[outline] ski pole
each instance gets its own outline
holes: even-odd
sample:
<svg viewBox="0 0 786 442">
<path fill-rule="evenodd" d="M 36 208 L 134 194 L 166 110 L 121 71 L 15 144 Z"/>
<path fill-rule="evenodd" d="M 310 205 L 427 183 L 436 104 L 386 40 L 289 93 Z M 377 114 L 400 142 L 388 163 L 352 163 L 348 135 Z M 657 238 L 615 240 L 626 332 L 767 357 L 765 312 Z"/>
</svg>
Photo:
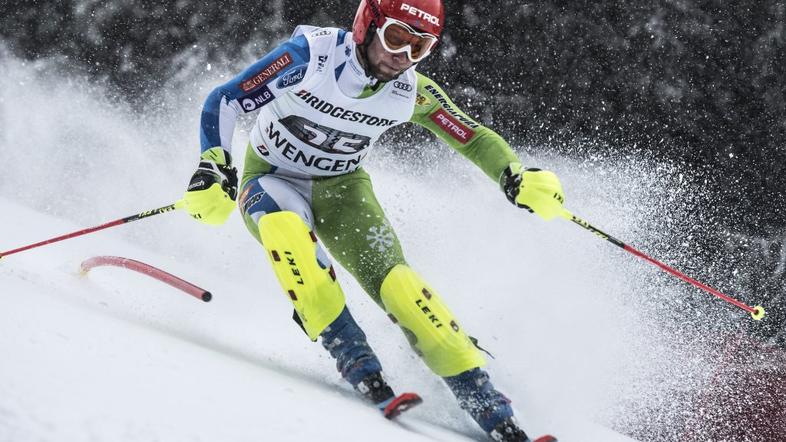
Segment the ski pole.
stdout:
<svg viewBox="0 0 786 442">
<path fill-rule="evenodd" d="M 593 226 L 586 221 L 573 214 L 569 211 L 563 209 L 561 216 L 570 221 L 593 233 L 599 237 L 646 261 L 657 266 L 668 273 L 679 278 L 692 285 L 708 292 L 717 297 L 750 313 L 753 319 L 758 321 L 764 318 L 766 312 L 762 306 L 751 307 L 736 299 L 722 293 L 715 289 L 692 278 L 628 245 L 621 241 Z"/>
<path fill-rule="evenodd" d="M 13 254 L 40 247 L 50 244 L 68 239 L 73 238 L 120 225 L 136 221 L 153 216 L 183 208 L 184 200 L 180 200 L 175 203 L 156 209 L 143 212 L 97 226 L 74 232 L 32 244 L 24 246 L 4 252 L 0 252 L 0 259 Z"/>
</svg>

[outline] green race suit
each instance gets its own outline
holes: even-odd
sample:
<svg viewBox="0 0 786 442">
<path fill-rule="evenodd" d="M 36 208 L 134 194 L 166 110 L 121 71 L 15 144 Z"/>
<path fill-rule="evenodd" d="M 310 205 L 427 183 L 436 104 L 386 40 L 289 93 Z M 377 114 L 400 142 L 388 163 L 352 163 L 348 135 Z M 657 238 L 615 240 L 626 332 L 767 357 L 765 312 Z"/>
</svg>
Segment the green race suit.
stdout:
<svg viewBox="0 0 786 442">
<path fill-rule="evenodd" d="M 317 234 L 335 259 L 354 276 L 371 297 L 379 303 L 379 291 L 382 281 L 389 270 L 397 264 L 404 264 L 405 260 L 400 244 L 375 195 L 368 173 L 361 168 L 348 174 L 331 177 L 306 180 L 294 178 L 281 178 L 295 183 L 304 202 L 310 205 Z M 474 121 L 459 109 L 436 83 L 424 75 L 417 73 L 417 101 L 410 122 L 425 127 L 454 149 L 477 165 L 496 182 L 509 163 L 519 160 L 505 140 L 494 131 Z M 247 149 L 239 202 L 247 227 L 258 240 L 257 218 L 247 205 L 253 193 L 247 184 L 271 172 L 272 167 L 254 152 L 250 144 Z"/>
</svg>

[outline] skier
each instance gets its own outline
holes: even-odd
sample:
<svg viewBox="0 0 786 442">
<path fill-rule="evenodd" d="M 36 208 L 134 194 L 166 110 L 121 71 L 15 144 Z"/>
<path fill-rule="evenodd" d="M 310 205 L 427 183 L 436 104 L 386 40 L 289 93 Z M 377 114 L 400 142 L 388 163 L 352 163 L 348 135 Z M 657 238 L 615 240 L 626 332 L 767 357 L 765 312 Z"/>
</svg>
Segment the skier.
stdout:
<svg viewBox="0 0 786 442">
<path fill-rule="evenodd" d="M 442 0 L 361 0 L 351 33 L 341 29 L 298 26 L 292 37 L 207 97 L 201 116 L 201 159 L 185 195 L 187 209 L 194 218 L 214 226 L 225 222 L 237 203 L 249 231 L 264 246 L 279 282 L 295 307 L 294 319 L 313 342 L 320 336 L 323 347 L 336 359 L 339 372 L 355 389 L 389 415 L 396 396 L 382 375 L 382 366 L 351 313 L 324 246 L 402 330 L 429 368 L 443 378 L 464 408 L 486 433 L 497 441 L 530 441 L 515 419 L 509 400 L 490 383 L 483 356 L 438 294 L 407 264 L 396 236 L 374 194 L 369 175 L 360 165 L 377 139 L 385 130 L 409 121 L 425 127 L 496 180 L 509 201 L 548 220 L 558 216 L 564 199 L 560 182 L 552 172 L 525 168 L 505 140 L 461 111 L 435 82 L 415 70 L 417 65 L 434 49 L 443 30 L 444 16 Z M 260 111 L 245 154 L 245 166 L 240 184 L 230 155 L 231 141 L 239 114 Z"/>
</svg>

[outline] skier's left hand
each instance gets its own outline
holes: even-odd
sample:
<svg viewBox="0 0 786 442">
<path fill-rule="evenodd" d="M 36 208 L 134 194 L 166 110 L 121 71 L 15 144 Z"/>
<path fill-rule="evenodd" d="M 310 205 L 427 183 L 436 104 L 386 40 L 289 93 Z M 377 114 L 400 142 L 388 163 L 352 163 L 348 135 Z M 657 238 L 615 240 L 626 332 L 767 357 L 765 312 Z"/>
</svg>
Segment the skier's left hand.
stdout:
<svg viewBox="0 0 786 442">
<path fill-rule="evenodd" d="M 548 221 L 560 215 L 563 209 L 564 197 L 562 186 L 556 175 L 552 172 L 534 168 L 524 169 L 520 163 L 512 163 L 504 170 L 500 180 L 500 184 L 508 200 L 519 207 L 524 208 Z"/>
</svg>

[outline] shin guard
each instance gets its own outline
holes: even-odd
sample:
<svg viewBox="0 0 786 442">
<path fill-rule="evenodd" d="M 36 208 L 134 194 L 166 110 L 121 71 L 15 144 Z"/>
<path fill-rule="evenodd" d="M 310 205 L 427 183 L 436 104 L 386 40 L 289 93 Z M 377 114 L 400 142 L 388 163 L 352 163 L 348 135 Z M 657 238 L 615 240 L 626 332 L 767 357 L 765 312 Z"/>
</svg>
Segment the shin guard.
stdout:
<svg viewBox="0 0 786 442">
<path fill-rule="evenodd" d="M 381 286 L 381 298 L 386 310 L 404 331 L 413 346 L 433 372 L 442 377 L 454 376 L 469 370 L 485 365 L 485 360 L 466 334 L 461 330 L 457 321 L 438 295 L 412 269 L 404 265 L 397 265 L 389 272 Z"/>
<path fill-rule="evenodd" d="M 316 341 L 321 332 L 340 315 L 345 306 L 345 298 L 340 286 L 336 281 L 334 271 L 328 262 L 322 263 L 317 259 L 317 239 L 301 218 L 292 211 L 281 211 L 262 216 L 259 221 L 260 238 L 282 287 L 292 302 L 304 329 L 311 340 Z"/>
</svg>

